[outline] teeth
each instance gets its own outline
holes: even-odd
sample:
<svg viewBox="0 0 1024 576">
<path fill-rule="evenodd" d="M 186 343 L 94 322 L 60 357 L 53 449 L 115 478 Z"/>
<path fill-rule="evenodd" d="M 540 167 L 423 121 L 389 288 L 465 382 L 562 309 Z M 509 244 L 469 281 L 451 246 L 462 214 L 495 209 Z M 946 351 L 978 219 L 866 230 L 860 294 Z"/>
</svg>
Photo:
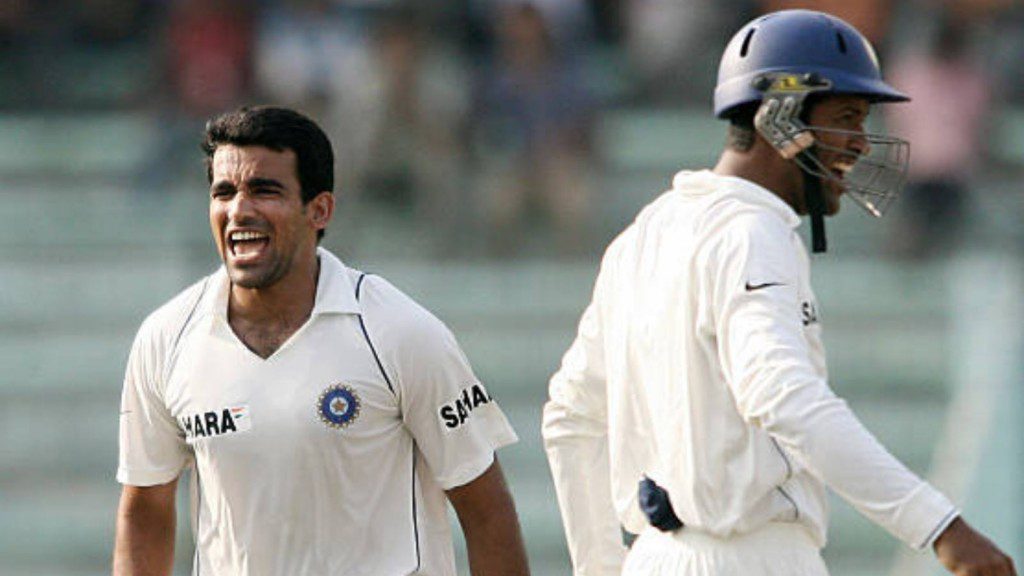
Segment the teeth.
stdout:
<svg viewBox="0 0 1024 576">
<path fill-rule="evenodd" d="M 844 174 L 849 173 L 852 169 L 855 163 L 853 162 L 838 162 L 834 164 L 833 169 L 840 172 Z"/>
<path fill-rule="evenodd" d="M 230 240 L 237 242 L 242 241 L 265 239 L 267 236 L 264 234 L 258 232 L 246 231 L 241 232 L 234 232 L 230 234 Z"/>
</svg>

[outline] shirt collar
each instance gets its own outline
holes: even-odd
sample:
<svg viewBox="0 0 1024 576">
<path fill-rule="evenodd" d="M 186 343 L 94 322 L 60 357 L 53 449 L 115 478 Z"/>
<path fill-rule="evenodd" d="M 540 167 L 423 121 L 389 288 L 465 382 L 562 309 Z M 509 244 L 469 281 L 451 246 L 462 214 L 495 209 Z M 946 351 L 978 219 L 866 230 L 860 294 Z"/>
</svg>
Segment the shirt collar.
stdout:
<svg viewBox="0 0 1024 576">
<path fill-rule="evenodd" d="M 317 253 L 320 263 L 320 274 L 318 282 L 316 299 L 313 314 L 324 313 L 358 314 L 362 311 L 355 296 L 355 287 L 351 279 L 350 269 L 336 256 L 324 248 L 318 246 Z"/>
<path fill-rule="evenodd" d="M 348 267 L 336 256 L 322 247 L 317 247 L 317 253 L 320 263 L 320 267 L 314 306 L 311 315 L 331 313 L 350 314 L 358 314 L 361 310 L 358 302 L 355 297 L 355 287 L 351 280 Z M 206 284 L 201 300 L 197 308 L 197 315 L 213 315 L 226 320 L 227 316 L 230 281 L 223 265 L 205 280 Z"/>
<path fill-rule="evenodd" d="M 801 222 L 800 216 L 794 211 L 792 207 L 771 191 L 751 181 L 738 177 L 719 175 L 709 170 L 699 171 L 682 171 L 675 175 L 672 188 L 686 192 L 696 191 L 715 192 L 729 191 L 740 196 L 746 201 L 757 204 L 769 209 L 780 217 L 792 228 L 797 228 Z"/>
</svg>

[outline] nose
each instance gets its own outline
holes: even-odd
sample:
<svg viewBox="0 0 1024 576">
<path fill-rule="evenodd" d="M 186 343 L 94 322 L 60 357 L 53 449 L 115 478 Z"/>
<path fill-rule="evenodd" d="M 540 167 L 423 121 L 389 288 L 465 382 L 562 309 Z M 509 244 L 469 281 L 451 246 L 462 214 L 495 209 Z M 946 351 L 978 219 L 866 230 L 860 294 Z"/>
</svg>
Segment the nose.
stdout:
<svg viewBox="0 0 1024 576">
<path fill-rule="evenodd" d="M 237 193 L 230 201 L 227 212 L 230 221 L 239 222 L 243 222 L 254 214 L 254 204 L 247 194 L 241 193 Z"/>
<path fill-rule="evenodd" d="M 855 153 L 860 157 L 866 156 L 870 153 L 871 147 L 870 143 L 866 135 L 862 132 L 858 132 L 856 135 L 852 136 L 849 142 L 848 149 Z"/>
</svg>

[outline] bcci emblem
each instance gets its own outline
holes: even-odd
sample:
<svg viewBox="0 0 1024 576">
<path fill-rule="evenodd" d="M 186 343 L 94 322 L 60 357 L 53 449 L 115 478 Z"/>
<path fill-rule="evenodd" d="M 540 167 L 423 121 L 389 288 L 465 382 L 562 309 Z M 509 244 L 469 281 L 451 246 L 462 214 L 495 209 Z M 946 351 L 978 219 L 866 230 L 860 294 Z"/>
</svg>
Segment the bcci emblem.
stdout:
<svg viewBox="0 0 1024 576">
<path fill-rule="evenodd" d="M 331 428 L 340 429 L 346 427 L 359 416 L 360 408 L 360 401 L 353 388 L 342 384 L 337 384 L 326 389 L 320 396 L 317 403 L 317 409 L 321 420 Z"/>
</svg>

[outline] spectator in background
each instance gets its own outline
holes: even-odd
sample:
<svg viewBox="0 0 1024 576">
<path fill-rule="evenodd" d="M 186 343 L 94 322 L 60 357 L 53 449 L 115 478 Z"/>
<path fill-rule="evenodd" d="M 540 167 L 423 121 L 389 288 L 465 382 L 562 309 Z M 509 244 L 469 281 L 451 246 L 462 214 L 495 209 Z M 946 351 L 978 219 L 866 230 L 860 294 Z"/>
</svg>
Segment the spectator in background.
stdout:
<svg viewBox="0 0 1024 576">
<path fill-rule="evenodd" d="M 260 89 L 268 100 L 305 110 L 324 118 L 325 129 L 339 145 L 337 172 L 348 214 L 380 207 L 389 214 L 412 215 L 436 230 L 444 230 L 439 248 L 450 254 L 458 245 L 459 214 L 465 202 L 458 201 L 464 190 L 465 143 L 464 132 L 468 108 L 467 77 L 461 59 L 429 33 L 427 22 L 428 11 L 413 3 L 389 2 L 373 7 L 340 5 L 326 0 L 291 0 L 265 12 L 258 33 L 256 63 Z"/>
<path fill-rule="evenodd" d="M 0 0 L 0 108 L 30 110 L 38 109 L 61 110 L 72 113 L 101 109 L 105 110 L 129 108 L 145 99 L 151 81 L 152 35 L 159 7 L 149 0 L 52 0 L 48 2 L 33 2 L 26 0 Z"/>
<path fill-rule="evenodd" d="M 232 106 L 250 95 L 252 50 L 251 21 L 247 3 L 240 0 L 177 0 L 173 5 L 166 34 L 165 55 L 168 74 L 168 85 L 175 100 L 174 106 L 184 115 L 192 119 L 205 119 L 215 112 Z"/>
<path fill-rule="evenodd" d="M 1024 105 L 1024 3 L 1013 0 L 992 0 L 990 5 L 982 3 L 977 12 L 971 15 L 987 27 L 984 35 L 975 39 L 981 45 L 978 54 L 984 54 L 985 65 L 999 80 L 999 98 L 1014 107 Z"/>
<path fill-rule="evenodd" d="M 588 0 L 587 4 L 593 16 L 596 41 L 602 44 L 610 46 L 617 46 L 621 41 L 624 35 L 625 20 L 624 15 L 626 6 L 619 0 Z"/>
<path fill-rule="evenodd" d="M 255 66 L 258 90 L 263 99 L 297 109 L 321 119 L 325 131 L 337 145 L 337 176 L 342 194 L 350 198 L 355 192 L 360 167 L 365 164 L 371 128 L 367 112 L 372 109 L 375 89 L 371 78 L 372 66 L 368 22 L 363 10 L 344 6 L 330 0 L 283 0 L 267 7 L 260 16 L 255 43 Z"/>
<path fill-rule="evenodd" d="M 252 87 L 252 38 L 250 5 L 242 0 L 171 0 L 162 36 L 161 55 L 162 77 L 152 98 L 158 108 L 155 145 L 138 176 L 136 188 L 161 190 L 168 186 L 186 187 L 190 182 L 180 182 L 181 175 L 196 172 L 184 169 L 193 159 L 194 148 L 191 144 L 202 131 L 205 119 L 222 110 L 234 107 L 250 98 Z"/>
<path fill-rule="evenodd" d="M 77 0 L 69 6 L 73 23 L 73 34 L 80 45 L 92 47 L 115 46 L 130 42 L 149 32 L 156 6 L 144 0 Z"/>
<path fill-rule="evenodd" d="M 31 101 L 31 96 L 25 92 L 31 92 L 30 84 L 32 77 L 28 63 L 29 46 L 33 33 L 35 22 L 28 0 L 7 0 L 0 3 L 0 58 L 4 64 L 4 70 L 0 77 L 0 108 L 8 109 Z"/>
<path fill-rule="evenodd" d="M 28 31 L 30 19 L 29 4 L 27 0 L 8 0 L 0 3 L 0 48 L 5 50 L 24 40 L 24 36 Z"/>
<path fill-rule="evenodd" d="M 900 217 L 895 245 L 897 254 L 914 259 L 946 253 L 955 246 L 961 235 L 967 210 L 972 176 L 984 151 L 985 140 L 982 136 L 989 118 L 991 98 L 990 81 L 978 59 L 971 53 L 966 22 L 948 13 L 941 20 L 935 37 L 924 51 L 909 52 L 896 59 L 891 78 L 894 85 L 913 98 L 908 105 L 887 110 L 887 119 L 893 132 L 915 143 L 904 197 L 898 205 Z"/>
<path fill-rule="evenodd" d="M 466 229 L 462 212 L 467 185 L 465 176 L 466 154 L 465 130 L 469 106 L 468 81 L 463 60 L 445 46 L 427 29 L 425 16 L 410 9 L 393 8 L 382 13 L 374 31 L 372 42 L 372 74 L 367 80 L 374 88 L 373 106 L 368 120 L 371 124 L 366 161 L 360 172 L 359 188 L 366 197 L 402 212 L 412 211 L 420 221 L 437 230 L 445 230 L 440 247 L 447 255 L 459 250 L 461 230 Z"/>
<path fill-rule="evenodd" d="M 509 255 L 526 240 L 525 219 L 532 207 L 538 207 L 549 217 L 556 247 L 563 254 L 578 252 L 585 248 L 592 200 L 591 169 L 594 102 L 579 62 L 560 50 L 559 38 L 554 36 L 545 15 L 536 4 L 510 1 L 496 6 L 495 28 L 497 36 L 495 62 L 484 81 L 478 111 L 479 147 L 484 163 L 482 170 L 486 233 L 490 235 L 492 251 L 499 255 Z"/>
<path fill-rule="evenodd" d="M 157 6 L 145 0 L 78 0 L 65 7 L 70 27 L 70 44 L 60 62 L 67 69 L 63 92 L 75 107 L 92 105 L 122 107 L 136 106 L 148 97 L 148 89 L 151 82 L 153 51 L 156 47 L 152 37 L 156 26 Z"/>
<path fill-rule="evenodd" d="M 843 0 L 759 0 L 758 4 L 762 13 L 766 13 L 789 9 L 809 9 L 827 13 L 840 18 L 848 22 L 856 28 L 875 46 L 881 51 L 884 51 L 888 31 L 894 5 L 893 0 L 859 0 L 855 1 Z"/>
<path fill-rule="evenodd" d="M 676 106 L 687 101 L 706 106 L 706 96 L 713 88 L 713 75 L 706 74 L 706 70 L 717 68 L 721 38 L 750 17 L 748 0 L 631 0 L 622 4 L 626 20 L 625 47 L 639 100 L 646 104 Z"/>
</svg>

